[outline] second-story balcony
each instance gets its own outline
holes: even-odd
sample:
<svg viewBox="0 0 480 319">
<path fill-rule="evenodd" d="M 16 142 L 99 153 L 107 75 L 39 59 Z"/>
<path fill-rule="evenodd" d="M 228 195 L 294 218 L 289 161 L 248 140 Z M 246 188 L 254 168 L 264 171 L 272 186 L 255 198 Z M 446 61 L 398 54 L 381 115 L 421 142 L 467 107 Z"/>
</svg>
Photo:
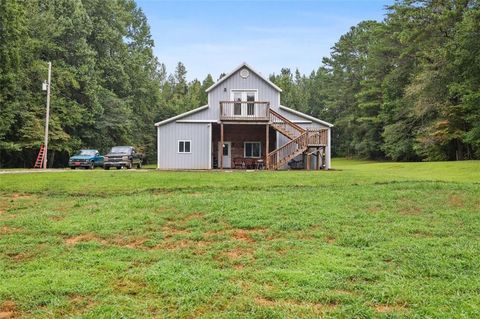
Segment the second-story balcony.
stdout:
<svg viewBox="0 0 480 319">
<path fill-rule="evenodd" d="M 225 121 L 262 121 L 269 122 L 269 110 L 270 104 L 269 102 L 249 101 L 221 101 L 220 104 L 220 120 Z"/>
</svg>

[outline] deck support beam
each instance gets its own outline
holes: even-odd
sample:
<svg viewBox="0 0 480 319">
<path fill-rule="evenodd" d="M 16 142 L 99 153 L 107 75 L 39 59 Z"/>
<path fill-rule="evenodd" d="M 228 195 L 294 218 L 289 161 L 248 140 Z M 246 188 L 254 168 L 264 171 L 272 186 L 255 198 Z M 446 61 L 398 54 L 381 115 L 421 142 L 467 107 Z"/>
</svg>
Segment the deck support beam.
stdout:
<svg viewBox="0 0 480 319">
<path fill-rule="evenodd" d="M 310 170 L 311 164 L 311 152 L 310 154 L 309 149 L 307 149 L 306 160 L 306 170 Z"/>
<path fill-rule="evenodd" d="M 219 160 L 220 165 L 220 169 L 223 169 L 223 160 L 224 142 L 224 125 L 222 122 L 220 125 L 220 143 L 219 147 L 220 147 L 219 153 L 220 157 Z"/>
<path fill-rule="evenodd" d="M 320 170 L 321 165 L 320 164 L 322 158 L 321 153 L 322 155 L 321 150 L 321 149 L 319 146 L 317 149 L 317 157 L 316 166 L 316 170 Z"/>
</svg>

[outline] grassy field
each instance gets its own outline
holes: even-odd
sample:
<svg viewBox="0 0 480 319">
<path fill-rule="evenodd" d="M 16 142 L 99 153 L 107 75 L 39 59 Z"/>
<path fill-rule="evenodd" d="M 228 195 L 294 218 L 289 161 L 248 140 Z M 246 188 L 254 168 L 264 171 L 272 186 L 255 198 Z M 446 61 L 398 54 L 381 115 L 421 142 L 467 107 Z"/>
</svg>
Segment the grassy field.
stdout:
<svg viewBox="0 0 480 319">
<path fill-rule="evenodd" d="M 327 172 L 221 172 L 81 171 L 0 175 L 0 318 L 376 318 L 480 318 L 480 162 L 436 163 L 382 163 L 336 160 L 332 163 L 336 170 Z"/>
</svg>

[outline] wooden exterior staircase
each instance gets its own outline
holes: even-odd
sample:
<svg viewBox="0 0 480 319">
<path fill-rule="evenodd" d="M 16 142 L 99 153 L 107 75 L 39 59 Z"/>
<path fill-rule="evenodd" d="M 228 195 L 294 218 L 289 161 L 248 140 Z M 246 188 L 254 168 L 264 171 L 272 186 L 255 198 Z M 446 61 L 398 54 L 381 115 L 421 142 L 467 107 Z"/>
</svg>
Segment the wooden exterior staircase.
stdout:
<svg viewBox="0 0 480 319">
<path fill-rule="evenodd" d="M 289 120 L 280 114 L 271 109 L 269 111 L 270 120 L 269 123 L 272 128 L 279 132 L 290 140 L 289 142 L 271 152 L 267 156 L 267 169 L 277 170 L 299 155 L 303 154 L 311 147 L 325 147 L 327 144 L 327 139 L 328 129 L 312 130 L 303 128 Z"/>
</svg>

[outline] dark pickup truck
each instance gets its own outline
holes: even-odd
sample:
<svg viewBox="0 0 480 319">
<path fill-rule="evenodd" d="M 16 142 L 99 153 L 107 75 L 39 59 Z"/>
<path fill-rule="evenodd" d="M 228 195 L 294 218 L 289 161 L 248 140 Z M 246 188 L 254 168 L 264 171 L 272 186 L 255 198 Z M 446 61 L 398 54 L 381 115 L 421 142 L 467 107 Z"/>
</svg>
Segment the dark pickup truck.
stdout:
<svg viewBox="0 0 480 319">
<path fill-rule="evenodd" d="M 116 167 L 118 170 L 125 166 L 128 170 L 133 167 L 141 168 L 142 166 L 143 154 L 137 153 L 134 147 L 130 146 L 114 146 L 104 157 L 104 161 L 103 166 L 107 171 L 111 167 Z"/>
</svg>

